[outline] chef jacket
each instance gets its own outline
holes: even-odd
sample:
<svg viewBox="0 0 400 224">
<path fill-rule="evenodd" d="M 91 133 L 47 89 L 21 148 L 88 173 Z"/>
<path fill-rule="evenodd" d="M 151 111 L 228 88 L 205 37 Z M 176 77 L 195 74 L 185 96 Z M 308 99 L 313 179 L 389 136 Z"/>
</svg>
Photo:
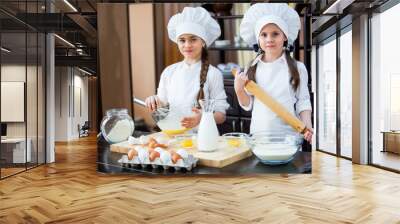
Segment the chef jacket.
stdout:
<svg viewBox="0 0 400 224">
<path fill-rule="evenodd" d="M 190 65 L 183 61 L 171 65 L 166 68 L 161 75 L 160 81 L 157 92 L 157 96 L 164 102 L 168 102 L 171 107 L 178 107 L 192 105 L 197 101 L 197 97 L 200 89 L 200 73 L 202 61 L 201 60 L 196 63 Z M 203 90 L 204 90 L 204 99 L 216 99 L 214 111 L 225 113 L 229 106 L 226 100 L 227 98 L 224 88 L 223 79 L 223 75 L 218 69 L 211 65 L 209 65 L 206 82 L 205 82 Z"/>
<path fill-rule="evenodd" d="M 284 53 L 282 56 L 272 62 L 264 62 L 261 60 L 258 61 L 255 77 L 256 83 L 274 99 L 282 105 L 292 114 L 299 117 L 300 112 L 307 110 L 312 110 L 308 88 L 307 89 L 308 78 L 307 71 L 303 63 L 297 61 L 297 66 L 300 77 L 300 82 L 297 90 L 295 92 L 290 83 L 290 72 Z M 295 134 L 296 132 L 291 126 L 286 123 L 258 99 L 251 95 L 250 104 L 246 107 L 242 105 L 241 106 L 244 110 L 249 111 L 253 108 L 250 129 L 250 133 L 265 131 L 280 132 L 290 134 Z"/>
</svg>

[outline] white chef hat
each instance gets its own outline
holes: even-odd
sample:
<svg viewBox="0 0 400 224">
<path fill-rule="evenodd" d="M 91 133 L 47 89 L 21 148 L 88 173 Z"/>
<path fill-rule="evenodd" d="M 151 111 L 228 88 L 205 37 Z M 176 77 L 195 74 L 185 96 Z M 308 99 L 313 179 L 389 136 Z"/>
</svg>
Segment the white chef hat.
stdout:
<svg viewBox="0 0 400 224">
<path fill-rule="evenodd" d="M 300 27 L 300 19 L 298 14 L 295 10 L 284 3 L 260 3 L 252 5 L 245 14 L 240 26 L 240 35 L 246 43 L 253 47 L 254 44 L 258 44 L 258 37 L 260 32 L 265 25 L 272 23 L 276 24 L 283 32 L 286 36 L 289 44 L 293 44 L 297 37 Z"/>
<path fill-rule="evenodd" d="M 220 36 L 221 30 L 219 25 L 211 16 L 208 11 L 201 7 L 185 7 L 182 12 L 175 15 L 170 19 L 167 27 L 168 31 L 169 38 L 176 43 L 177 43 L 179 36 L 183 34 L 192 34 L 197 36 L 203 39 L 208 47 Z"/>
</svg>

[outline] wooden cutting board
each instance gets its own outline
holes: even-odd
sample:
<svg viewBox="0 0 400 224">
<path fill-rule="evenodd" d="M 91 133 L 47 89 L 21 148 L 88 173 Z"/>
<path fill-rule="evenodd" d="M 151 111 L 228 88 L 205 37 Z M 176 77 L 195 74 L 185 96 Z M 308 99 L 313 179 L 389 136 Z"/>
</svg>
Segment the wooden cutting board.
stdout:
<svg viewBox="0 0 400 224">
<path fill-rule="evenodd" d="M 218 149 L 212 152 L 198 152 L 196 148 L 194 147 L 190 149 L 184 149 L 186 150 L 195 157 L 199 159 L 198 165 L 201 165 L 211 167 L 221 168 L 246 158 L 252 155 L 250 148 L 246 144 L 242 144 L 238 147 L 229 146 L 223 139 L 224 138 L 220 137 L 219 146 L 218 144 Z M 117 143 L 110 146 L 110 150 L 113 152 L 123 153 L 127 153 L 132 146 L 126 142 Z"/>
<path fill-rule="evenodd" d="M 197 151 L 197 148 L 187 149 L 195 157 L 199 159 L 199 165 L 204 165 L 204 166 L 220 168 L 231 164 L 246 158 L 252 155 L 250 148 L 246 145 L 242 145 L 238 147 L 234 147 L 227 145 L 221 137 L 219 143 L 217 150 L 210 152 L 201 152 Z"/>
</svg>

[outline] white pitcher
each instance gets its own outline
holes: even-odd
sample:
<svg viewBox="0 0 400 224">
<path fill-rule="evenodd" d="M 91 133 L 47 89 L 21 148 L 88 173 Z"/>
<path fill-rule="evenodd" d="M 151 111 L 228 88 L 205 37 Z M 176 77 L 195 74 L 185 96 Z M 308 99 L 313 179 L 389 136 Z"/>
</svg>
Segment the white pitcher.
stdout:
<svg viewBox="0 0 400 224">
<path fill-rule="evenodd" d="M 214 151 L 217 149 L 218 145 L 219 134 L 214 117 L 213 112 L 214 114 L 214 109 L 215 101 L 213 100 L 199 100 L 200 105 L 202 109 L 202 115 L 198 131 L 197 138 L 197 147 L 198 151 L 205 152 L 209 152 Z"/>
</svg>

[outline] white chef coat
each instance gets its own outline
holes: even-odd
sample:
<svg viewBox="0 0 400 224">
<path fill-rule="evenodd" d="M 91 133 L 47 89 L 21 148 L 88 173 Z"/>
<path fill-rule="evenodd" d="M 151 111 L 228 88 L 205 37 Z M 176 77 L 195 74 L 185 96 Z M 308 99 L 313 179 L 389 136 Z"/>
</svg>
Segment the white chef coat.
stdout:
<svg viewBox="0 0 400 224">
<path fill-rule="evenodd" d="M 157 96 L 164 102 L 168 102 L 171 108 L 184 105 L 192 105 L 196 102 L 200 87 L 200 73 L 202 61 L 201 60 L 196 63 L 191 65 L 183 61 L 171 65 L 166 68 L 161 75 L 160 81 L 157 92 Z M 211 65 L 209 65 L 206 81 L 203 88 L 205 96 L 203 97 L 206 99 L 215 99 L 215 111 L 224 113 L 230 107 L 226 100 L 227 98 L 224 88 L 223 79 L 223 75 L 218 69 Z"/>
<path fill-rule="evenodd" d="M 255 80 L 259 86 L 287 109 L 292 114 L 299 117 L 300 112 L 307 110 L 312 110 L 308 88 L 307 89 L 308 78 L 307 71 L 303 63 L 297 61 L 297 66 L 300 77 L 300 82 L 297 91 L 294 91 L 290 83 L 290 73 L 285 56 L 284 54 L 273 62 L 264 62 L 260 60 L 257 65 Z M 295 134 L 296 132 L 291 126 L 287 124 L 265 105 L 263 103 L 253 96 L 252 95 L 250 103 L 247 107 L 241 106 L 244 110 L 249 111 L 253 108 L 250 129 L 250 133 L 265 131 L 282 132 Z"/>
</svg>

